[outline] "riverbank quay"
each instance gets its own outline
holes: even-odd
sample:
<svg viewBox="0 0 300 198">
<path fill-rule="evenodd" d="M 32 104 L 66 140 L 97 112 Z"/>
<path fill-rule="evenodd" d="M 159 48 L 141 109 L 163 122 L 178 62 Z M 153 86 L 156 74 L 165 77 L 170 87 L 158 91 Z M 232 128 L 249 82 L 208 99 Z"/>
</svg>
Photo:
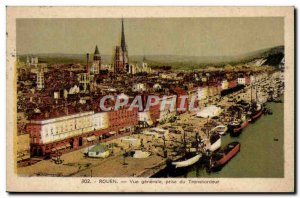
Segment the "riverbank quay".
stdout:
<svg viewBox="0 0 300 198">
<path fill-rule="evenodd" d="M 178 148 L 183 148 L 183 135 L 186 143 L 191 142 L 195 137 L 197 132 L 203 141 L 206 149 L 210 147 L 209 137 L 210 137 L 209 129 L 211 129 L 213 125 L 226 124 L 230 121 L 231 117 L 225 114 L 228 108 L 235 104 L 237 100 L 242 100 L 250 102 L 259 84 L 265 84 L 271 87 L 274 79 L 271 77 L 260 82 L 254 83 L 252 87 L 248 86 L 242 90 L 220 98 L 218 96 L 211 98 L 212 103 L 221 107 L 224 115 L 214 119 L 200 118 L 196 116 L 196 112 L 190 112 L 179 115 L 177 120 L 172 123 L 166 123 L 156 127 L 167 129 L 171 127 L 176 127 L 177 134 L 170 132 L 167 139 L 142 134 L 128 134 L 106 141 L 105 144 L 110 145 L 116 145 L 111 148 L 111 155 L 103 159 L 86 157 L 84 154 L 85 149 L 76 150 L 76 151 L 64 154 L 60 158 L 63 163 L 57 164 L 51 159 L 43 160 L 30 166 L 17 168 L 19 176 L 66 176 L 89 177 L 150 177 L 166 167 L 166 160 L 169 159 L 175 161 L 183 157 L 183 153 L 178 152 Z M 138 159 L 131 157 L 124 157 L 124 151 L 141 150 L 141 145 L 135 146 L 125 141 L 124 138 L 131 138 L 139 140 L 143 140 L 143 150 L 150 152 L 150 156 L 142 159 Z M 210 123 L 215 123 L 208 127 L 206 126 Z M 141 132 L 149 130 L 145 129 Z"/>
<path fill-rule="evenodd" d="M 140 135 L 123 136 L 125 137 L 136 138 L 140 137 L 144 139 L 144 146 L 150 150 L 151 154 L 148 158 L 138 159 L 131 157 L 123 157 L 123 150 L 135 149 L 127 144 L 122 142 L 122 137 L 105 143 L 110 144 L 116 144 L 119 146 L 113 148 L 113 151 L 109 157 L 103 159 L 86 157 L 84 154 L 84 149 L 79 150 L 65 154 L 60 157 L 63 163 L 57 164 L 50 160 L 43 160 L 30 166 L 19 168 L 17 173 L 21 176 L 69 176 L 88 177 L 92 176 L 105 177 L 125 177 L 136 176 L 149 177 L 165 167 L 166 162 L 166 158 L 163 157 L 163 152 L 162 148 L 163 142 L 159 140 L 152 142 L 151 137 Z M 176 160 L 179 156 L 175 156 L 171 159 Z M 168 142 L 166 146 L 170 146 Z"/>
</svg>

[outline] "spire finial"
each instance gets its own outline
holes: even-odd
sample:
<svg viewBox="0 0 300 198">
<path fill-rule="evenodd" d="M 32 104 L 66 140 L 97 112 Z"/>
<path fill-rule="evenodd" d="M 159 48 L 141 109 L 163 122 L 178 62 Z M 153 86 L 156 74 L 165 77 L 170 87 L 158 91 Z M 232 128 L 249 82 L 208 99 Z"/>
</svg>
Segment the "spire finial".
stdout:
<svg viewBox="0 0 300 198">
<path fill-rule="evenodd" d="M 125 38 L 124 25 L 124 21 L 122 16 L 122 26 L 121 41 L 121 47 L 123 51 L 126 51 L 126 45 Z"/>
<path fill-rule="evenodd" d="M 100 54 L 98 48 L 96 44 L 94 55 L 95 54 Z"/>
</svg>

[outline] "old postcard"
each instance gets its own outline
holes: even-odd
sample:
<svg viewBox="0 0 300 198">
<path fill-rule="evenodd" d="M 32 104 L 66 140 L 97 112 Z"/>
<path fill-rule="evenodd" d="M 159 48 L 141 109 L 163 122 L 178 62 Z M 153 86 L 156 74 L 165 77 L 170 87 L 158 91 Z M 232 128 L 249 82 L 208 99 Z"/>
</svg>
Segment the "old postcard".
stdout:
<svg viewBox="0 0 300 198">
<path fill-rule="evenodd" d="M 290 192 L 294 192 L 294 7 L 7 7 L 7 191 L 12 192 Z"/>
</svg>

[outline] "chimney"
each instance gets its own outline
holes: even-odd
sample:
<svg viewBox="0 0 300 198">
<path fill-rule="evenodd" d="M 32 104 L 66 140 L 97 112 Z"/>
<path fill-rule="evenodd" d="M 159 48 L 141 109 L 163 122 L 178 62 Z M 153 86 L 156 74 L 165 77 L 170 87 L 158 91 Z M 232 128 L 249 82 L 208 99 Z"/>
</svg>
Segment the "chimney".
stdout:
<svg viewBox="0 0 300 198">
<path fill-rule="evenodd" d="M 90 73 L 89 62 L 89 53 L 86 54 L 87 62 L 87 73 L 89 74 Z"/>
</svg>

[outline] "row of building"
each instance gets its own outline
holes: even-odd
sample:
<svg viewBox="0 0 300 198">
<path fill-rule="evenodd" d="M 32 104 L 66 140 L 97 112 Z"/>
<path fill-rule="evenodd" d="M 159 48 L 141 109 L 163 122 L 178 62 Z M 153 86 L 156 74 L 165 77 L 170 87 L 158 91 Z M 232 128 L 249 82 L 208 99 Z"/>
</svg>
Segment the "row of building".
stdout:
<svg viewBox="0 0 300 198">
<path fill-rule="evenodd" d="M 172 120 L 178 114 L 184 113 L 193 108 L 201 107 L 207 103 L 212 96 L 221 96 L 222 91 L 234 88 L 239 85 L 248 85 L 252 82 L 265 77 L 266 73 L 261 72 L 251 73 L 251 71 L 231 72 L 220 71 L 208 72 L 186 72 L 152 71 L 144 59 L 141 64 L 133 64 L 129 62 L 128 53 L 128 48 L 125 41 L 124 24 L 122 19 L 121 45 L 116 47 L 113 67 L 103 67 L 102 61 L 98 46 L 96 46 L 91 62 L 89 53 L 86 57 L 86 65 L 74 64 L 56 64 L 48 65 L 44 63 L 40 63 L 36 57 L 30 59 L 25 63 L 19 63 L 17 88 L 18 92 L 17 105 L 18 118 L 17 155 L 20 161 L 32 156 L 48 156 L 57 152 L 66 152 L 82 148 L 113 136 L 128 132 L 134 132 L 138 128 L 148 127 Z M 100 99 L 107 95 L 111 95 L 116 98 L 121 95 L 126 95 L 132 101 L 137 95 L 142 98 L 142 108 L 134 108 L 129 111 L 129 105 L 108 111 L 104 111 L 99 107 Z M 159 102 L 148 109 L 145 108 L 149 97 L 154 95 L 159 96 Z M 105 105 L 114 107 L 116 99 L 107 100 Z M 175 108 L 168 108 L 175 101 Z M 165 109 L 161 108 L 162 104 L 167 104 Z"/>
<path fill-rule="evenodd" d="M 162 122 L 166 122 L 178 114 L 189 111 L 190 104 L 195 96 L 196 100 L 192 107 L 198 107 L 206 103 L 210 97 L 219 95 L 222 90 L 230 89 L 240 84 L 245 85 L 249 85 L 254 78 L 246 77 L 239 78 L 234 81 L 222 81 L 220 85 L 214 86 L 195 87 L 185 90 L 178 86 L 174 87 L 172 94 L 164 97 L 156 93 L 160 98 L 159 103 L 149 108 L 149 110 L 135 108 L 128 110 L 129 106 L 125 106 L 117 110 L 115 109 L 108 112 L 103 112 L 95 110 L 70 114 L 54 116 L 50 117 L 45 115 L 32 118 L 26 126 L 26 130 L 29 135 L 30 140 L 31 156 L 44 156 L 57 151 L 64 152 L 83 147 L 94 143 L 105 138 L 127 132 L 134 132 L 137 127 L 150 127 Z M 142 94 L 143 108 L 145 107 L 146 102 L 151 94 Z M 175 101 L 175 108 L 168 108 L 171 104 Z M 167 108 L 162 109 L 161 106 L 164 102 Z M 265 75 L 261 75 L 256 78 L 262 78 Z M 115 106 L 112 102 L 111 106 Z"/>
</svg>

